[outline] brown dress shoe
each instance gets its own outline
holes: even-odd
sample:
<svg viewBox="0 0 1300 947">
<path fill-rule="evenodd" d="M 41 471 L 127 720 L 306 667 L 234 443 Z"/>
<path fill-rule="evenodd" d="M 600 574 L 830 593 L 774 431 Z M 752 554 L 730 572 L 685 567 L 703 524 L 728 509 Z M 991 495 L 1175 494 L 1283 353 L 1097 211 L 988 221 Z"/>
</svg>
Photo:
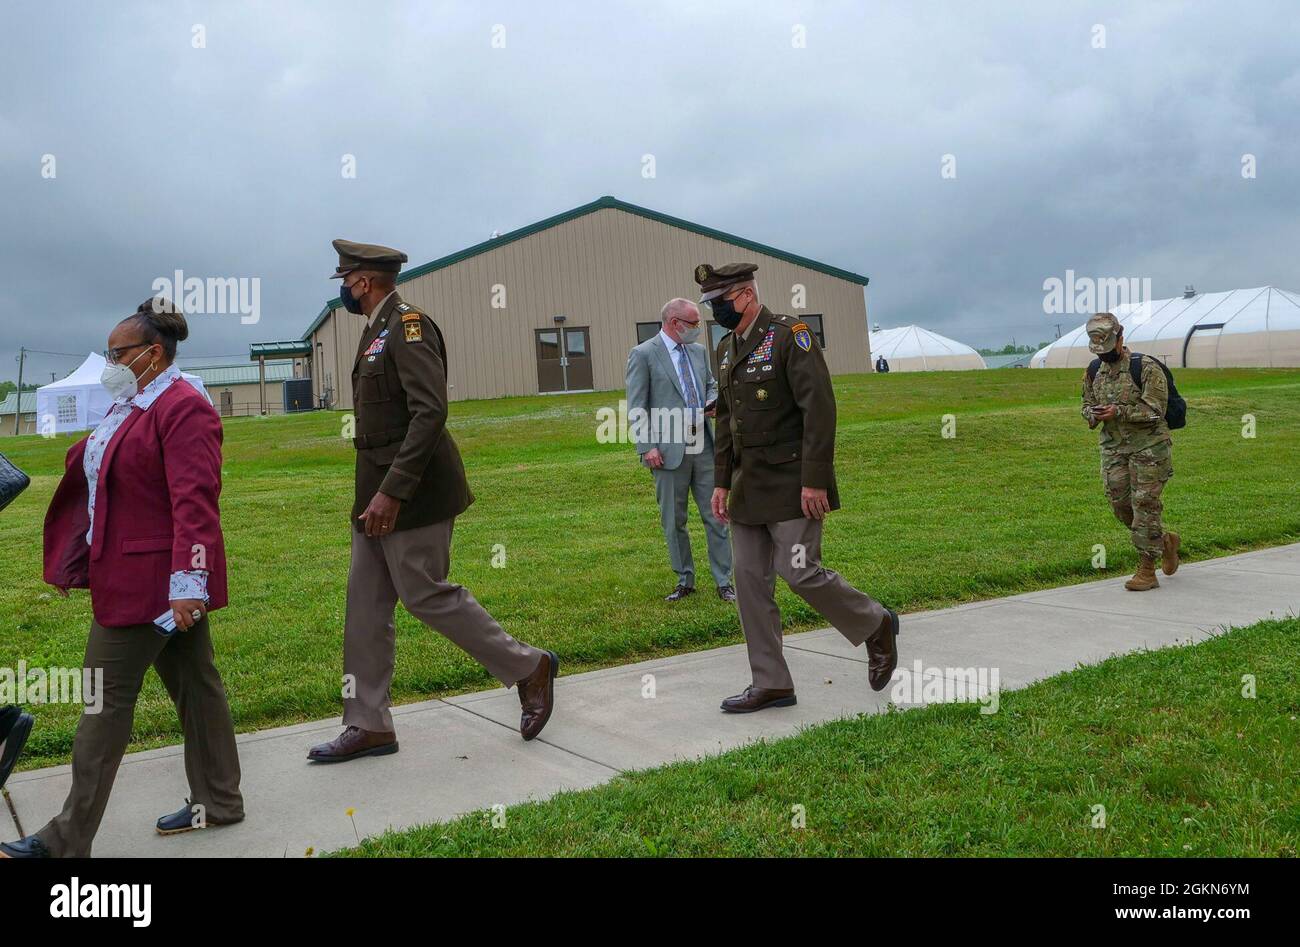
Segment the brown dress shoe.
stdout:
<svg viewBox="0 0 1300 947">
<path fill-rule="evenodd" d="M 664 601 L 674 602 L 679 601 L 694 593 L 695 588 L 679 584 L 674 590 L 665 597 Z"/>
<path fill-rule="evenodd" d="M 1173 575 L 1178 569 L 1180 562 L 1179 552 L 1181 541 L 1178 534 L 1166 531 L 1163 537 L 1163 544 L 1161 570 L 1168 576 Z"/>
<path fill-rule="evenodd" d="M 516 683 L 521 705 L 521 715 L 520 734 L 526 742 L 538 736 L 549 720 L 554 707 L 554 681 L 558 673 L 558 657 L 554 652 L 546 651 L 537 668 L 529 677 Z"/>
<path fill-rule="evenodd" d="M 750 713 L 770 707 L 787 707 L 798 703 L 793 689 L 773 689 L 757 688 L 751 685 L 741 694 L 726 698 L 720 705 L 723 711 L 729 713 Z"/>
<path fill-rule="evenodd" d="M 874 691 L 880 691 L 890 683 L 898 662 L 897 636 L 900 630 L 899 616 L 895 611 L 886 607 L 886 615 L 877 631 L 866 639 L 868 654 L 869 684 Z"/>
<path fill-rule="evenodd" d="M 1142 554 L 1139 566 L 1134 576 L 1125 583 L 1125 589 L 1132 591 L 1145 591 L 1160 587 L 1155 572 L 1155 560 L 1153 556 Z"/>
<path fill-rule="evenodd" d="M 389 755 L 398 752 L 399 746 L 394 732 L 377 732 L 367 731 L 355 726 L 349 726 L 334 740 L 311 747 L 308 756 L 309 761 L 321 763 L 337 763 L 367 756 Z"/>
</svg>

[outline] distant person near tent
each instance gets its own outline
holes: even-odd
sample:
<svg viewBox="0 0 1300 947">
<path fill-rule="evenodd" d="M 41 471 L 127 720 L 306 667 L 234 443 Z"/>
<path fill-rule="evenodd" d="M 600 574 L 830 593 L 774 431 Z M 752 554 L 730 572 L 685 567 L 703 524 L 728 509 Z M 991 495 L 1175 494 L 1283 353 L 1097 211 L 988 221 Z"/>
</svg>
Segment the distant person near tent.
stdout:
<svg viewBox="0 0 1300 947">
<path fill-rule="evenodd" d="M 878 356 L 878 357 L 875 363 L 875 370 L 879 373 L 888 373 L 890 370 L 888 361 L 883 356 Z"/>
</svg>

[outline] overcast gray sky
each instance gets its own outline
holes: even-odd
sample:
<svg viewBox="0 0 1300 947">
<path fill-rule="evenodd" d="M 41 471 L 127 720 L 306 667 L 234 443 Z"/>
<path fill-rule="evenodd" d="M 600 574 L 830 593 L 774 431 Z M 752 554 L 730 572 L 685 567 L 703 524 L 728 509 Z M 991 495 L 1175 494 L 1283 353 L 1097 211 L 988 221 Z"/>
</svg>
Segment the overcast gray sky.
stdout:
<svg viewBox="0 0 1300 947">
<path fill-rule="evenodd" d="M 1155 296 L 1269 284 L 1300 290 L 1295 251 L 1300 244 L 1300 72 L 1294 2 L 993 3 L 677 2 L 508 3 L 360 2 L 85 2 L 6 0 L 0 56 L 0 379 L 15 377 L 18 346 L 74 354 L 102 348 L 108 327 L 148 295 L 154 279 L 180 268 L 188 275 L 261 278 L 261 323 L 243 326 L 236 315 L 197 319 L 185 354 L 246 357 L 248 342 L 298 337 L 333 292 L 331 238 L 341 235 L 403 247 L 417 264 L 607 194 L 870 275 L 868 318 L 885 326 L 917 323 L 976 345 L 1051 339 L 1056 320 L 1043 314 L 1043 281 L 1051 276 L 1150 277 Z M 28 376 L 46 382 L 76 360 L 34 355 Z M 356 155 L 356 178 L 341 175 L 342 155 Z M 1244 154 L 1255 155 L 1257 177 L 1242 178 Z M 943 155 L 955 155 L 956 177 L 941 177 Z M 642 177 L 642 155 L 655 155 L 655 177 Z"/>
</svg>

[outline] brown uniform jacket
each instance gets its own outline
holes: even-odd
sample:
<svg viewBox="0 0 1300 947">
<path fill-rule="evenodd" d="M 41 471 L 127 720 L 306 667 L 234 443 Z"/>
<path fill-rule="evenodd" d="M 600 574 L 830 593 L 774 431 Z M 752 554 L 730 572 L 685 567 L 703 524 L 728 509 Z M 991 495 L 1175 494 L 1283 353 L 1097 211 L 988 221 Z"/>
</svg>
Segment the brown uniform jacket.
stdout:
<svg viewBox="0 0 1300 947">
<path fill-rule="evenodd" d="M 460 515 L 473 501 L 457 446 L 446 428 L 447 415 L 446 352 L 441 333 L 427 314 L 406 303 L 394 292 L 383 304 L 360 341 L 352 375 L 356 425 L 354 445 L 357 449 L 353 525 L 359 531 L 364 525 L 357 519 L 378 490 L 403 502 L 394 526 L 395 531 L 428 525 Z"/>
<path fill-rule="evenodd" d="M 830 375 L 812 330 L 794 317 L 775 314 L 763 306 L 744 341 L 734 332 L 723 337 L 718 346 L 719 390 L 715 434 L 715 486 L 730 488 L 729 515 L 741 524 L 755 525 L 802 518 L 801 487 L 826 488 L 831 509 L 840 508 L 834 469 L 836 407 Z"/>
</svg>

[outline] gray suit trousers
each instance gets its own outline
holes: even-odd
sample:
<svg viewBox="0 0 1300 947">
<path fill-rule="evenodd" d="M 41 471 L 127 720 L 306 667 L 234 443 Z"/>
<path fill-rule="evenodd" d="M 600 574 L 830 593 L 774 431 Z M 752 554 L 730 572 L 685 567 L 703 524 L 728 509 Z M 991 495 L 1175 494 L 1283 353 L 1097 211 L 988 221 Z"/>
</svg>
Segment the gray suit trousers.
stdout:
<svg viewBox="0 0 1300 947">
<path fill-rule="evenodd" d="M 727 527 L 714 517 L 711 510 L 711 497 L 714 487 L 713 452 L 710 445 L 697 454 L 686 453 L 676 470 L 653 469 L 657 499 L 661 514 L 661 522 L 669 552 L 671 565 L 681 585 L 695 587 L 695 574 L 690 539 L 686 527 L 688 515 L 688 497 L 693 495 L 705 528 L 710 570 L 717 586 L 731 585 L 732 551 L 729 544 Z"/>
</svg>

